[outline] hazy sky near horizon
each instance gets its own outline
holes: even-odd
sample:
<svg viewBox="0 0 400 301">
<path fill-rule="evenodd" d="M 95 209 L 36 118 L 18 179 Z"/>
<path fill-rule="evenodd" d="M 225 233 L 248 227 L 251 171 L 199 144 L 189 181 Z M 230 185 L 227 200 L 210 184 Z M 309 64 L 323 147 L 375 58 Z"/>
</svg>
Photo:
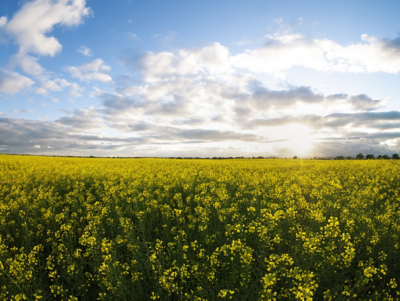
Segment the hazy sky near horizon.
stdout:
<svg viewBox="0 0 400 301">
<path fill-rule="evenodd" d="M 203 157 L 226 156 L 354 156 L 358 153 L 391 154 L 400 152 L 400 23 L 398 17 L 400 2 L 396 1 L 221 1 L 35 0 L 26 1 L 3 0 L 0 6 L 0 152 L 58 155 L 133 156 L 195 156 Z"/>
</svg>

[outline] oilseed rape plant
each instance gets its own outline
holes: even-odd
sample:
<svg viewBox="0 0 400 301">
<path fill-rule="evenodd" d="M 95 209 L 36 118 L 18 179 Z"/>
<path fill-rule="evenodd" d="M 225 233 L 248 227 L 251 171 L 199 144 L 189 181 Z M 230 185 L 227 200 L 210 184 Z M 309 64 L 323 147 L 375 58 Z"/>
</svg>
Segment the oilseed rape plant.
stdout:
<svg viewBox="0 0 400 301">
<path fill-rule="evenodd" d="M 400 163 L 394 160 L 354 161 L 281 160 L 189 160 L 72 158 L 9 156 L 2 155 L 0 161 L 0 300 L 382 300 L 400 300 Z"/>
</svg>

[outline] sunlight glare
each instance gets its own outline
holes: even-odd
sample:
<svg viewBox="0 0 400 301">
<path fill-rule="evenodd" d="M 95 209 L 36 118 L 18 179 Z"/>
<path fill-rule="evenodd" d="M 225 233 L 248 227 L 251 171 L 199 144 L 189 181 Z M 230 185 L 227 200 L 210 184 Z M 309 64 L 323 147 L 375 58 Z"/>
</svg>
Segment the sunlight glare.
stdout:
<svg viewBox="0 0 400 301">
<path fill-rule="evenodd" d="M 287 139 L 286 145 L 292 152 L 298 156 L 304 156 L 309 155 L 312 148 L 314 139 L 310 132 L 311 132 L 310 128 L 304 125 L 300 124 L 290 124 L 283 127 L 284 133 L 284 139 Z"/>
</svg>

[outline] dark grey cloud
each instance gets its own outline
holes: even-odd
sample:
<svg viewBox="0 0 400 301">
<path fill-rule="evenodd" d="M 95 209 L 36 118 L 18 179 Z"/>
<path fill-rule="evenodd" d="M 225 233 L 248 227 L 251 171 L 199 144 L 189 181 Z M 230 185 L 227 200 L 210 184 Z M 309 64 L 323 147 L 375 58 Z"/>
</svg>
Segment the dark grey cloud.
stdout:
<svg viewBox="0 0 400 301">
<path fill-rule="evenodd" d="M 321 124 L 322 117 L 315 115 L 306 115 L 297 117 L 291 116 L 286 116 L 275 118 L 259 119 L 255 119 L 247 121 L 242 124 L 244 129 L 255 129 L 259 127 L 270 127 L 281 126 L 289 124 L 297 123 L 305 125 L 314 128 Z"/>
<path fill-rule="evenodd" d="M 103 109 L 98 110 L 101 112 L 108 115 L 116 115 L 125 113 L 129 112 L 133 112 L 138 109 L 145 107 L 148 104 L 144 100 L 138 97 L 124 96 L 117 94 L 113 93 L 109 93 L 103 92 L 98 97 L 100 98 Z"/>
<path fill-rule="evenodd" d="M 259 110 L 268 110 L 273 106 L 277 108 L 281 108 L 293 106 L 298 102 L 306 104 L 318 104 L 333 105 L 342 103 L 350 105 L 352 109 L 360 111 L 361 110 L 374 110 L 380 107 L 385 103 L 381 100 L 375 100 L 365 94 L 355 95 L 350 95 L 343 93 L 329 95 L 325 95 L 315 92 L 309 86 L 290 86 L 284 90 L 273 90 L 266 88 L 260 81 L 250 81 L 248 87 L 248 93 L 247 97 L 240 96 L 237 100 L 238 106 L 243 106 L 243 102 L 247 102 L 251 106 Z"/>
<path fill-rule="evenodd" d="M 267 142 L 264 138 L 256 135 L 236 132 L 234 131 L 226 131 L 199 129 L 183 129 L 175 127 L 166 127 L 140 122 L 134 124 L 112 125 L 114 128 L 124 131 L 128 134 L 132 132 L 141 135 L 119 137 L 115 136 L 108 136 L 91 133 L 83 134 L 81 130 L 92 126 L 90 122 L 88 124 L 82 121 L 81 117 L 85 117 L 86 112 L 78 110 L 72 115 L 60 118 L 56 122 L 48 121 L 36 121 L 3 117 L 0 117 L 0 151 L 8 153 L 35 153 L 66 154 L 68 153 L 77 155 L 86 153 L 92 150 L 96 150 L 96 154 L 107 155 L 109 151 L 116 151 L 122 148 L 127 149 L 133 149 L 138 146 L 144 146 L 166 144 L 191 144 L 230 141 L 255 142 Z"/>
<path fill-rule="evenodd" d="M 380 100 L 375 100 L 368 96 L 364 94 L 360 94 L 360 95 L 349 96 L 348 99 L 348 103 L 350 103 L 353 109 L 356 110 L 371 110 L 376 109 L 381 106 L 382 106 L 382 101 Z"/>
<path fill-rule="evenodd" d="M 84 130 L 89 130 L 98 128 L 102 127 L 102 119 L 97 111 L 93 107 L 88 109 L 78 109 L 74 111 L 71 115 L 59 118 L 54 122 Z"/>
<path fill-rule="evenodd" d="M 310 87 L 291 87 L 290 89 L 281 91 L 277 90 L 270 90 L 263 86 L 261 82 L 257 81 L 254 81 L 249 84 L 249 89 L 250 93 L 249 97 L 252 102 L 257 108 L 264 109 L 270 108 L 273 105 L 277 107 L 285 107 L 290 106 L 294 104 L 299 101 L 305 103 L 313 103 L 322 102 L 324 99 L 323 95 L 319 94 L 313 92 Z"/>
<path fill-rule="evenodd" d="M 390 51 L 391 52 L 393 57 L 400 57 L 400 36 L 394 39 L 382 39 L 382 43 L 386 49 Z"/>
<path fill-rule="evenodd" d="M 400 111 L 389 111 L 387 112 L 373 112 L 351 113 L 335 113 L 323 116 L 314 115 L 292 116 L 285 116 L 277 118 L 254 119 L 243 123 L 243 127 L 247 129 L 254 129 L 260 127 L 272 127 L 295 123 L 303 124 L 315 129 L 330 128 L 334 128 L 339 129 L 346 126 L 371 128 L 372 129 L 380 129 L 382 130 L 396 128 L 400 123 L 387 123 L 387 121 L 400 121 Z"/>
<path fill-rule="evenodd" d="M 130 48 L 132 49 L 127 49 L 123 51 L 119 59 L 119 63 L 124 66 L 129 68 L 132 72 L 136 73 L 137 72 L 141 72 L 145 67 L 144 60 L 146 56 L 147 53 L 139 50 L 138 49 L 134 49 Z"/>
<path fill-rule="evenodd" d="M 172 99 L 165 102 L 156 102 L 148 103 L 148 107 L 145 111 L 146 115 L 165 115 L 181 117 L 182 115 L 184 116 L 189 113 L 190 100 L 185 99 L 182 95 L 175 94 L 170 97 Z"/>
<path fill-rule="evenodd" d="M 34 111 L 30 109 L 17 109 L 19 110 L 14 110 L 10 111 L 10 114 L 14 114 L 27 113 L 34 113 Z"/>
<path fill-rule="evenodd" d="M 179 129 L 169 129 L 166 134 L 168 138 L 173 139 L 197 140 L 214 142 L 229 141 L 235 141 L 258 142 L 263 142 L 267 140 L 262 137 L 252 134 L 245 134 L 232 131 L 206 130 L 208 129 L 189 129 L 185 130 Z"/>
<path fill-rule="evenodd" d="M 36 121 L 20 119 L 0 117 L 0 150 L 9 153 L 40 153 L 63 154 L 77 152 L 74 154 L 78 155 L 86 150 L 96 149 L 97 150 L 117 149 L 123 145 L 133 146 L 144 143 L 148 143 L 148 141 L 140 137 L 127 138 L 109 137 L 102 137 L 93 134 L 89 135 L 81 135 L 81 129 L 67 126 L 58 122 L 44 121 Z"/>
<path fill-rule="evenodd" d="M 182 143 L 199 143 L 230 141 L 263 142 L 269 141 L 264 138 L 257 135 L 243 133 L 232 131 L 225 131 L 217 130 L 192 128 L 188 129 L 168 126 L 164 126 L 142 122 L 130 124 L 126 122 L 119 123 L 116 123 L 111 126 L 125 132 L 147 132 L 142 135 L 153 141 L 152 142 L 165 140 L 168 144 L 172 141 Z"/>
</svg>

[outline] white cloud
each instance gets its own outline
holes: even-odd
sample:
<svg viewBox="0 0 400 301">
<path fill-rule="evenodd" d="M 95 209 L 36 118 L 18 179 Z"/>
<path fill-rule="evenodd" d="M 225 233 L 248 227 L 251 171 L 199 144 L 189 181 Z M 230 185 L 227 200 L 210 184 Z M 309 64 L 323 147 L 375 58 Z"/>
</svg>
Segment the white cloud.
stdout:
<svg viewBox="0 0 400 301">
<path fill-rule="evenodd" d="M 150 82 L 155 82 L 176 76 L 180 77 L 185 76 L 190 77 L 208 75 L 229 76 L 233 71 L 231 67 L 229 49 L 218 43 L 214 43 L 206 47 L 182 49 L 175 53 L 171 52 L 160 52 L 156 53 L 151 51 L 143 53 L 132 52 L 127 54 L 121 59 L 121 63 L 130 67 L 134 72 L 141 71 L 143 76 L 143 80 Z"/>
<path fill-rule="evenodd" d="M 125 54 L 121 62 L 136 72 L 140 71 L 144 85 L 130 85 L 130 78 L 118 82 L 118 94 L 103 93 L 107 96 L 103 102 L 112 114 L 144 114 L 144 116 L 152 116 L 156 115 L 165 119 L 182 115 L 192 119 L 202 115 L 204 120 L 213 120 L 218 110 L 224 119 L 234 121 L 240 124 L 248 118 L 255 118 L 261 114 L 276 114 L 289 112 L 295 109 L 298 114 L 306 113 L 312 110 L 328 110 L 332 113 L 336 110 L 352 111 L 373 110 L 382 107 L 387 101 L 383 99 L 373 99 L 365 94 L 355 95 L 350 95 L 343 93 L 331 95 L 324 95 L 307 87 L 289 87 L 279 90 L 268 89 L 260 82 L 256 81 L 254 76 L 242 72 L 232 67 L 230 63 L 231 57 L 228 49 L 218 43 L 202 48 L 181 49 L 175 52 L 154 52 L 138 53 L 134 51 Z M 281 39 L 286 41 L 297 40 L 297 36 L 288 36 Z"/>
<path fill-rule="evenodd" d="M 80 94 L 84 91 L 84 88 L 79 86 L 78 84 L 74 83 L 72 83 L 71 86 L 69 94 L 70 96 L 75 98 L 77 97 L 81 97 L 84 95 Z"/>
<path fill-rule="evenodd" d="M 247 69 L 253 72 L 260 73 L 268 73 L 277 76 L 282 76 L 285 71 L 295 66 L 301 66 L 314 69 L 318 71 L 331 72 L 366 73 L 378 72 L 397 73 L 400 71 L 400 38 L 391 40 L 387 39 L 379 40 L 373 37 L 366 35 L 361 35 L 361 42 L 347 46 L 343 46 L 331 40 L 325 39 L 312 39 L 299 34 L 283 35 L 274 34 L 276 35 L 269 35 L 267 43 L 263 47 L 252 50 L 248 50 L 244 53 L 231 57 L 232 64 L 238 68 Z"/>
<path fill-rule="evenodd" d="M 69 93 L 69 97 L 70 96 L 74 98 L 82 97 L 83 95 L 79 93 L 74 91 L 70 91 Z"/>
<path fill-rule="evenodd" d="M 61 86 L 56 83 L 56 82 L 52 80 L 47 80 L 49 81 L 46 81 L 42 83 L 42 87 L 48 90 L 53 91 L 61 91 L 63 90 Z"/>
<path fill-rule="evenodd" d="M 227 72 L 231 68 L 230 57 L 229 49 L 219 43 L 214 43 L 210 45 L 199 49 L 184 49 L 179 52 L 180 56 L 191 62 L 193 61 L 199 66 L 209 71 L 211 74 L 216 73 L 220 73 Z"/>
<path fill-rule="evenodd" d="M 77 78 L 83 81 L 90 81 L 94 80 L 104 82 L 110 82 L 112 79 L 106 72 L 110 71 L 111 67 L 105 64 L 102 59 L 97 59 L 89 63 L 85 64 L 77 67 L 73 66 L 66 67 L 65 70 L 70 73 L 72 77 Z"/>
<path fill-rule="evenodd" d="M 92 51 L 86 46 L 82 45 L 77 51 L 83 55 L 89 57 L 93 56 L 92 55 Z"/>
<path fill-rule="evenodd" d="M 56 98 L 52 97 L 51 101 L 55 103 L 61 102 L 60 101 L 60 100 Z"/>
<path fill-rule="evenodd" d="M 23 70 L 26 74 L 32 75 L 38 77 L 44 74 L 45 73 L 45 69 L 37 62 L 38 58 L 25 54 L 18 53 L 11 58 L 12 63 L 19 65 Z"/>
<path fill-rule="evenodd" d="M 35 93 L 39 94 L 43 94 L 44 95 L 48 93 L 48 92 L 45 88 L 41 87 L 40 87 L 36 89 Z"/>
<path fill-rule="evenodd" d="M 11 94 L 17 93 L 21 90 L 28 87 L 32 86 L 34 83 L 30 78 L 23 76 L 20 74 L 16 72 L 9 71 L 5 69 L 0 67 L 0 92 L 3 92 Z"/>
<path fill-rule="evenodd" d="M 20 10 L 16 12 L 12 19 L 7 24 L 7 17 L 0 17 L 0 27 L 4 27 L 5 31 L 14 38 L 19 47 L 19 52 L 11 57 L 11 63 L 20 66 L 26 74 L 33 75 L 42 85 L 35 90 L 39 94 L 46 94 L 50 91 L 62 91 L 63 86 L 58 84 L 55 80 L 51 80 L 52 74 L 44 69 L 38 62 L 38 58 L 29 54 L 46 55 L 52 56 L 61 51 L 62 46 L 56 38 L 48 35 L 53 30 L 54 26 L 59 25 L 69 27 L 81 24 L 84 17 L 90 14 L 91 10 L 86 6 L 86 0 L 36 0 L 24 3 Z M 2 84 L 4 91 L 19 91 L 18 84 L 14 85 L 10 84 L 10 79 L 6 87 Z M 34 83 L 28 81 L 28 78 L 19 76 L 19 82 L 23 85 L 31 85 Z M 16 83 L 16 77 L 14 72 L 13 82 Z"/>
<path fill-rule="evenodd" d="M 7 32 L 13 35 L 17 44 L 19 45 L 19 52 L 22 54 L 31 53 L 54 56 L 57 52 L 61 51 L 62 46 L 55 37 L 46 35 L 52 31 L 55 25 L 72 26 L 81 24 L 84 17 L 90 14 L 91 10 L 86 5 L 85 0 L 36 0 L 27 2 L 21 8 L 6 25 Z"/>
</svg>

